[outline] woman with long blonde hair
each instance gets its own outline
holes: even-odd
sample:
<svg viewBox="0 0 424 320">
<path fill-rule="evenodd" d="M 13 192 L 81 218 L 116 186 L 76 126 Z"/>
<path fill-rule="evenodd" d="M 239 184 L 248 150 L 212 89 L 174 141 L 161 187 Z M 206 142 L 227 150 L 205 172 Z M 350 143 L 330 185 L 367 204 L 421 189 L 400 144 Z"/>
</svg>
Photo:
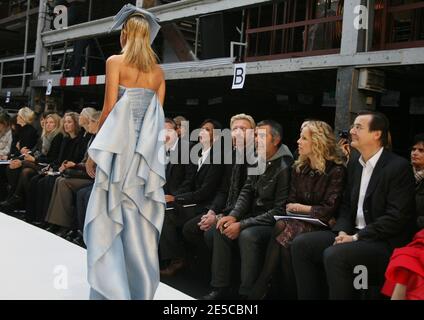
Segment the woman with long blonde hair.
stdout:
<svg viewBox="0 0 424 320">
<path fill-rule="evenodd" d="M 272 278 L 278 272 L 282 280 L 282 298 L 294 298 L 295 294 L 294 276 L 291 265 L 290 251 L 290 243 L 298 234 L 328 228 L 332 225 L 337 210 L 341 201 L 345 180 L 345 171 L 343 154 L 337 143 L 332 129 L 327 123 L 320 121 L 308 121 L 302 128 L 298 142 L 299 157 L 293 166 L 290 191 L 284 211 L 285 216 L 291 215 L 291 219 L 281 219 L 276 223 L 273 234 L 268 247 L 264 267 L 251 293 L 250 298 L 255 299 L 264 298 Z M 314 219 L 307 221 L 301 219 L 308 218 Z"/>
<path fill-rule="evenodd" d="M 0 204 L 0 209 L 5 212 L 11 212 L 23 205 L 24 200 L 27 198 L 28 194 L 29 181 L 46 165 L 54 161 L 57 157 L 59 153 L 62 141 L 61 126 L 61 119 L 59 115 L 55 114 L 48 114 L 43 120 L 44 122 L 42 134 L 38 142 L 34 148 L 30 149 L 23 147 L 21 151 L 23 159 L 16 159 L 12 160 L 6 171 L 7 178 L 9 185 L 10 191 L 8 199 Z"/>
<path fill-rule="evenodd" d="M 120 40 L 122 48 L 122 54 L 109 57 L 106 63 L 105 99 L 99 125 L 100 129 L 88 152 L 90 157 L 86 164 L 87 172 L 95 181 L 87 209 L 84 231 L 84 239 L 87 247 L 88 275 L 92 299 L 152 299 L 159 284 L 158 242 L 164 218 L 165 200 L 163 189 L 165 182 L 165 164 L 164 141 L 158 136 L 164 128 L 164 115 L 162 107 L 165 95 L 165 82 L 163 72 L 159 65 L 151 44 L 159 29 L 156 19 L 151 13 L 128 4 L 115 16 L 113 30 L 122 25 Z"/>
</svg>

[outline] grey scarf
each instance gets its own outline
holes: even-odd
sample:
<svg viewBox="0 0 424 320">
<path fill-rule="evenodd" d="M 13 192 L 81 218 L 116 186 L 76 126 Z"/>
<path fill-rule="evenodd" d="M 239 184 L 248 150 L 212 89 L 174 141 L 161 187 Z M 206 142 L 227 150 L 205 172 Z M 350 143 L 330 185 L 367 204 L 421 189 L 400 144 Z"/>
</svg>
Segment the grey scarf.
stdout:
<svg viewBox="0 0 424 320">
<path fill-rule="evenodd" d="M 59 132 L 59 130 L 55 130 L 50 133 L 43 136 L 42 137 L 42 144 L 41 151 L 43 155 L 47 155 L 48 151 L 49 152 L 51 145 L 51 143 L 55 137 Z"/>
</svg>

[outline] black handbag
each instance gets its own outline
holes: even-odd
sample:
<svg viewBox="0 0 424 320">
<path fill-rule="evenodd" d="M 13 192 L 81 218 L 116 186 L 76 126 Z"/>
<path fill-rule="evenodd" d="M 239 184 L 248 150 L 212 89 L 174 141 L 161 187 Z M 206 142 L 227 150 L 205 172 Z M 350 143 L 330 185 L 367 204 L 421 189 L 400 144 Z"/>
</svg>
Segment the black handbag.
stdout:
<svg viewBox="0 0 424 320">
<path fill-rule="evenodd" d="M 63 177 L 68 178 L 83 179 L 92 180 L 92 178 L 87 174 L 85 170 L 81 170 L 69 168 L 67 169 L 65 169 L 62 174 Z"/>
</svg>

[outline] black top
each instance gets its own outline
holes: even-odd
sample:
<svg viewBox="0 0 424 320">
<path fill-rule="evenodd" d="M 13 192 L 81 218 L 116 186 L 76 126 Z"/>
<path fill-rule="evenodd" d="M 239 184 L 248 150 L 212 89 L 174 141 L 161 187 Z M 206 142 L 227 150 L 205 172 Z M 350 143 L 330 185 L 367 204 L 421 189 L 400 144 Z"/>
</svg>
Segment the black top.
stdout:
<svg viewBox="0 0 424 320">
<path fill-rule="evenodd" d="M 36 158 L 37 162 L 42 163 L 49 163 L 49 164 L 55 161 L 59 156 L 60 151 L 63 138 L 63 135 L 59 132 L 53 139 L 51 142 L 50 147 L 46 155 L 41 154 L 37 157 Z"/>
<path fill-rule="evenodd" d="M 24 146 L 25 147 L 31 150 L 36 144 L 38 139 L 38 135 L 36 129 L 31 125 L 26 125 L 22 127 L 21 128 L 18 124 L 18 130 L 17 130 L 15 138 L 12 144 L 11 156 L 12 155 L 20 155 L 20 150 L 17 149 L 16 145 L 19 141 L 20 147 L 21 150 Z"/>
<path fill-rule="evenodd" d="M 365 240 L 385 240 L 393 247 L 403 246 L 409 242 L 413 234 L 416 218 L 414 214 L 415 204 L 415 181 L 411 165 L 407 160 L 388 151 L 384 150 L 376 164 L 371 176 L 366 192 L 363 204 L 363 210 L 366 226 L 358 232 L 358 238 Z M 355 232 L 355 222 L 357 213 L 360 188 L 363 167 L 358 160 L 358 155 L 350 159 L 348 166 L 347 184 L 335 226 L 332 231 L 344 231 L 350 235 Z"/>
</svg>

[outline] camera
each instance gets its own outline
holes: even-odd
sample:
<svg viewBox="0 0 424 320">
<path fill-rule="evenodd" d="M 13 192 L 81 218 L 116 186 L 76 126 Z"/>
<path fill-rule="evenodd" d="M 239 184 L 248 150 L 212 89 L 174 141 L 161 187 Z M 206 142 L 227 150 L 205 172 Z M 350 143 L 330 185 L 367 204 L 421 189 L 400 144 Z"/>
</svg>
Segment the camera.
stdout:
<svg viewBox="0 0 424 320">
<path fill-rule="evenodd" d="M 349 131 L 347 130 L 342 130 L 340 131 L 339 132 L 339 137 L 343 139 L 349 139 Z"/>
</svg>

